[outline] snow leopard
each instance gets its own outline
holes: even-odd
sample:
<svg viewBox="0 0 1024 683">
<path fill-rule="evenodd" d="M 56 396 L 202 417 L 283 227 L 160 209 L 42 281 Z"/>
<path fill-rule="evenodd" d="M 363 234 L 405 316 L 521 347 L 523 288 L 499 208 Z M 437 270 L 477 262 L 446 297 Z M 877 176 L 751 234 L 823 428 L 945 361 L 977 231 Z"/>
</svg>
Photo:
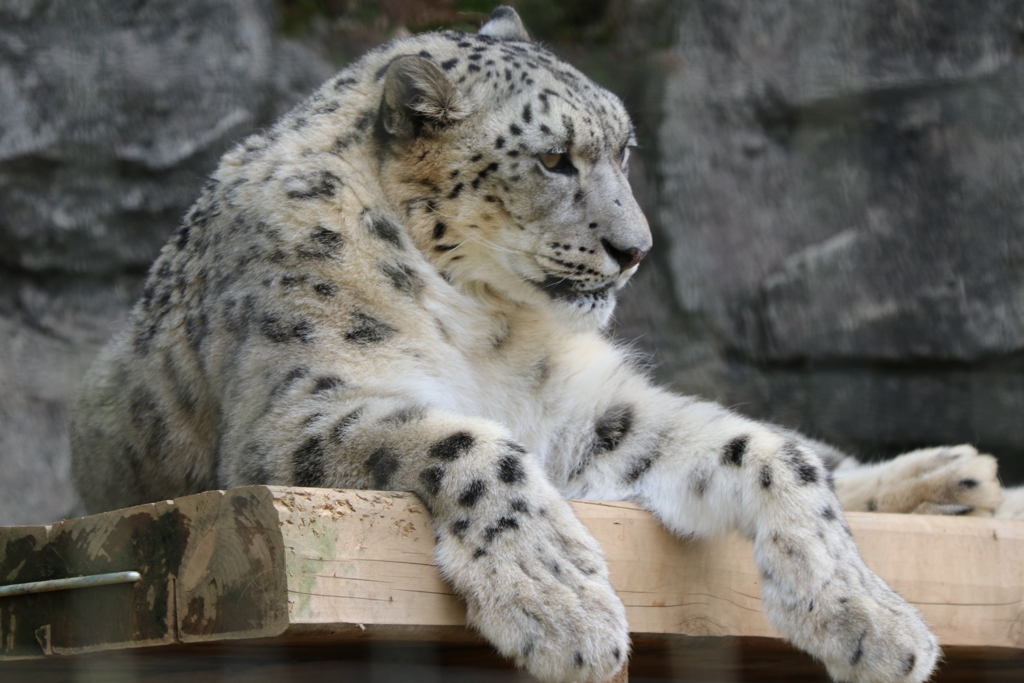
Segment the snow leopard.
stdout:
<svg viewBox="0 0 1024 683">
<path fill-rule="evenodd" d="M 672 532 L 688 539 L 738 531 L 752 540 L 768 619 L 786 638 L 822 661 L 836 681 L 926 681 L 941 652 L 919 613 L 864 565 L 844 518 L 844 509 L 991 514 L 1000 496 L 993 460 L 964 445 L 917 452 L 885 465 L 864 468 L 831 447 L 786 429 L 748 419 L 722 406 L 657 388 L 629 354 L 604 333 L 619 293 L 652 247 L 651 231 L 626 178 L 635 131 L 622 101 L 531 39 L 514 9 L 500 6 L 476 34 L 448 31 L 400 37 L 344 69 L 270 129 L 252 135 L 228 152 L 152 267 L 129 319 L 88 372 L 72 418 L 73 468 L 87 508 L 96 512 L 213 489 L 255 484 L 413 491 L 433 519 L 437 566 L 466 604 L 468 622 L 506 656 L 543 681 L 602 681 L 623 667 L 629 655 L 628 625 L 599 546 L 573 514 L 568 498 L 631 500 L 648 509 Z"/>
</svg>

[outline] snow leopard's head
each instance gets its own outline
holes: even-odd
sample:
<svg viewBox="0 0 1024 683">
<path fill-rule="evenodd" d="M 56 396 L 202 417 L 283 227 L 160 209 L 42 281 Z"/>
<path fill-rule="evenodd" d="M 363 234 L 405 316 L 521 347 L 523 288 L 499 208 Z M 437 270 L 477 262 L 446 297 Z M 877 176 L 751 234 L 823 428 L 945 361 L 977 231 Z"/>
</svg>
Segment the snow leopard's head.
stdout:
<svg viewBox="0 0 1024 683">
<path fill-rule="evenodd" d="M 420 35 L 395 42 L 383 51 L 388 59 L 377 127 L 385 191 L 404 217 L 420 247 L 452 282 L 467 287 L 481 287 L 513 300 L 553 309 L 558 318 L 576 329 L 600 327 L 611 317 L 616 291 L 622 287 L 652 246 L 651 233 L 627 181 L 628 156 L 635 140 L 631 121 L 619 99 L 531 40 L 514 10 L 502 7 L 475 35 L 452 32 Z"/>
</svg>

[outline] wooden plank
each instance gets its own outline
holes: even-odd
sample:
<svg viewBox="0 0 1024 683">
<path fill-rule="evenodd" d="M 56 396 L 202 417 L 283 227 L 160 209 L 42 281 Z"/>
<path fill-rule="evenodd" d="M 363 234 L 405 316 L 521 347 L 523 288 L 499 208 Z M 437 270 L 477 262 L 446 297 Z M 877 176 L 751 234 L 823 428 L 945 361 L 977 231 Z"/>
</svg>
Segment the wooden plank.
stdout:
<svg viewBox="0 0 1024 683">
<path fill-rule="evenodd" d="M 388 625 L 413 627 L 411 637 L 419 630 L 465 625 L 465 607 L 439 575 L 433 562 L 433 532 L 426 510 L 414 495 L 407 493 L 270 488 L 281 524 L 286 560 L 290 631 L 311 634 L 336 630 L 338 626 Z"/>
<path fill-rule="evenodd" d="M 61 522 L 50 527 L 0 528 L 0 585 L 126 571 L 139 571 L 143 577 L 136 583 L 0 598 L 0 658 L 29 657 L 230 638 L 266 637 L 281 633 L 287 626 L 283 549 L 274 506 L 266 487 L 249 487 L 226 492 L 217 491 Z"/>
<path fill-rule="evenodd" d="M 4 585 L 124 571 L 139 571 L 142 579 L 136 583 L 8 597 L 0 602 L 1 622 L 6 624 L 0 644 L 0 656 L 11 657 L 69 654 L 116 647 L 155 645 L 175 642 L 176 630 L 173 582 L 188 534 L 187 522 L 172 503 L 163 502 L 59 523 L 48 527 L 36 527 L 27 535 L 22 528 L 3 529 L 0 535 L 0 567 L 15 566 L 0 576 Z"/>
<path fill-rule="evenodd" d="M 405 626 L 431 629 L 465 624 L 463 606 L 437 574 L 432 561 L 432 533 L 425 509 L 412 494 L 271 488 L 282 526 L 287 556 L 290 633 L 343 632 L 342 626 Z M 973 518 L 850 513 L 847 518 L 867 563 L 922 611 L 942 643 L 949 645 L 1024 648 L 1024 522 Z M 672 536 L 648 513 L 629 503 L 573 502 L 576 512 L 604 548 L 615 588 L 625 603 L 632 633 L 780 638 L 761 613 L 760 587 L 750 542 L 736 536 L 710 541 L 683 541 Z"/>
<path fill-rule="evenodd" d="M 139 584 L 0 599 L 0 659 L 185 642 L 216 642 L 260 638 L 266 643 L 364 644 L 385 641 L 419 641 L 454 647 L 484 647 L 480 638 L 465 628 L 465 608 L 440 577 L 433 563 L 433 538 L 428 514 L 415 496 L 406 493 L 309 489 L 256 486 L 203 494 L 64 522 L 54 526 L 0 529 L 0 585 L 102 572 L 136 570 L 144 575 Z M 976 648 L 1005 653 L 1006 670 L 1024 672 L 1024 521 L 891 515 L 860 513 L 847 516 L 867 563 L 924 612 L 950 656 Z M 576 502 L 575 511 L 605 548 L 613 583 L 626 605 L 635 643 L 687 636 L 692 642 L 731 643 L 771 660 L 772 642 L 790 657 L 802 657 L 783 644 L 760 612 L 760 589 L 749 542 L 735 536 L 701 543 L 671 537 L 651 515 L 627 503 Z M 723 662 L 714 648 L 702 649 L 710 662 Z"/>
<path fill-rule="evenodd" d="M 12 659 L 52 654 L 48 625 L 50 621 L 50 607 L 52 603 L 34 595 L 12 596 L 0 601 L 0 657 Z M 7 528 L 0 537 L 0 584 L 12 584 L 60 578 L 60 560 L 47 544 L 50 529 L 46 526 Z"/>
</svg>

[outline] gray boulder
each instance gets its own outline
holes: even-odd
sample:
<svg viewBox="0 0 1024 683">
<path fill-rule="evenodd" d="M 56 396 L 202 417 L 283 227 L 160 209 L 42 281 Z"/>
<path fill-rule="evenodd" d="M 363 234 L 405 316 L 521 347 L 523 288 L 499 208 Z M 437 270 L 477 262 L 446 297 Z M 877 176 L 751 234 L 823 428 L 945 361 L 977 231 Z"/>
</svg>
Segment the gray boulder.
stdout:
<svg viewBox="0 0 1024 683">
<path fill-rule="evenodd" d="M 757 417 L 780 421 L 870 456 L 941 442 L 974 442 L 1002 456 L 1004 477 L 1024 478 L 1024 137 L 1024 4 L 1010 0 L 985 3 L 858 0 L 842 3 L 807 0 L 695 0 L 680 8 L 674 45 L 662 58 L 661 113 L 650 171 L 658 186 L 652 212 L 665 256 L 656 263 L 679 310 L 657 336 L 672 360 L 661 374 L 682 389 L 708 394 Z"/>
<path fill-rule="evenodd" d="M 272 0 L 192 1 L 77 0 L 73 2 L 0 0 L 0 349 L 0 418 L 1 524 L 47 522 L 78 511 L 78 502 L 70 485 L 66 417 L 68 399 L 89 362 L 135 298 L 139 280 L 227 147 L 255 128 L 267 124 L 329 76 L 334 69 L 309 50 L 278 37 Z"/>
</svg>

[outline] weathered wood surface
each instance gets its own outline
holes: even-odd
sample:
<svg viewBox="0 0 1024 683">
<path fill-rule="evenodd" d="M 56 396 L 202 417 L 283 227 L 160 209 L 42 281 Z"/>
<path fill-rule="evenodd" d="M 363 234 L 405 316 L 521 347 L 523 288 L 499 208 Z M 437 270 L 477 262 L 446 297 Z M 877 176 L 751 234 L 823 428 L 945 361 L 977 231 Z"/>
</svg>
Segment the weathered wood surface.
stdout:
<svg viewBox="0 0 1024 683">
<path fill-rule="evenodd" d="M 0 660 L 154 645 L 262 638 L 290 644 L 402 640 L 476 646 L 481 641 L 464 627 L 464 607 L 438 575 L 432 560 L 433 537 L 426 511 L 412 494 L 251 486 L 222 492 L 216 491 L 41 527 L 0 529 L 0 585 L 115 571 L 139 570 L 144 578 L 135 584 L 0 599 Z M 848 520 L 868 564 L 921 609 L 944 645 L 949 659 L 983 650 L 985 658 L 1006 662 L 1019 674 L 1024 672 L 1024 523 L 1006 520 L 850 513 Z M 740 642 L 760 651 L 778 639 L 760 611 L 760 589 L 749 542 L 736 537 L 707 542 L 685 542 L 671 536 L 647 513 L 627 503 L 577 502 L 576 512 L 605 548 L 614 585 L 625 603 L 636 643 L 674 636 L 710 637 L 710 642 Z M 779 644 L 786 657 L 800 657 Z"/>
<path fill-rule="evenodd" d="M 356 491 L 322 491 L 295 489 L 274 491 L 289 564 L 288 579 L 290 631 L 298 633 L 331 632 L 343 625 L 428 627 L 464 625 L 464 610 L 432 565 L 432 534 L 425 510 L 413 495 Z M 867 563 L 921 609 L 944 645 L 1024 648 L 1024 522 L 861 513 L 847 516 Z M 736 537 L 704 542 L 683 542 L 671 535 L 647 513 L 628 503 L 576 502 L 576 512 L 605 548 L 615 588 L 626 605 L 632 633 L 707 636 L 778 637 L 761 612 L 759 582 L 749 542 Z"/>
</svg>

